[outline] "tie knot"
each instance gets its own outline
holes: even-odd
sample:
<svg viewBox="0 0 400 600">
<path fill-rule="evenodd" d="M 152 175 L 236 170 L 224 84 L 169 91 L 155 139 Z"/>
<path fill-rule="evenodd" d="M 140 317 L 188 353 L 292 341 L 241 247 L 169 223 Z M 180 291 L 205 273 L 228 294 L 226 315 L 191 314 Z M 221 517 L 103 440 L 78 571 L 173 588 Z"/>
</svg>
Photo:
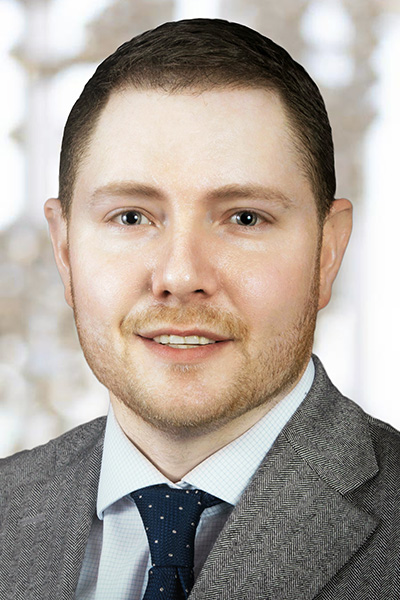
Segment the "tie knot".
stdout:
<svg viewBox="0 0 400 600">
<path fill-rule="evenodd" d="M 221 502 L 218 498 L 200 490 L 187 490 L 171 488 L 165 484 L 143 488 L 131 494 L 139 510 L 147 534 L 153 565 L 162 566 L 170 566 L 193 567 L 194 553 L 194 542 L 196 530 L 203 510 Z"/>
</svg>

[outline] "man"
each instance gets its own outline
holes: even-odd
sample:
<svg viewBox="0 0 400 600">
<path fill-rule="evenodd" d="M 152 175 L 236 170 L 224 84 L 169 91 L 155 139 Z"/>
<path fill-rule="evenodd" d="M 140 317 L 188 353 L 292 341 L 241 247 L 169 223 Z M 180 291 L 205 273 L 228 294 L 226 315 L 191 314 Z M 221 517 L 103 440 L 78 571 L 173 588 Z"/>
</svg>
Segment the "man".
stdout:
<svg viewBox="0 0 400 600">
<path fill-rule="evenodd" d="M 58 267 L 86 359 L 98 379 L 110 390 L 110 415 L 84 425 L 39 448 L 2 461 L 0 596 L 7 599 L 154 599 L 158 598 L 291 600 L 394 599 L 399 597 L 399 435 L 393 428 L 370 417 L 334 388 L 312 350 L 316 313 L 327 304 L 350 235 L 352 206 L 347 199 L 336 199 L 331 131 L 322 98 L 309 76 L 282 48 L 247 27 L 222 21 L 198 19 L 165 24 L 124 44 L 97 69 L 68 117 L 61 154 L 59 198 L 47 201 L 45 209 Z"/>
</svg>

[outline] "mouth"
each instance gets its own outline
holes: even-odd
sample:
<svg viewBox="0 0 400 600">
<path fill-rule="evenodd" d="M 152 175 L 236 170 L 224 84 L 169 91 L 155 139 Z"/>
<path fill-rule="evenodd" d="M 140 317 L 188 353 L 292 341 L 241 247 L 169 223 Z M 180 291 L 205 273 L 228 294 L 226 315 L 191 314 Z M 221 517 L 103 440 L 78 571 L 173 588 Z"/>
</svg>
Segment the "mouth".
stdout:
<svg viewBox="0 0 400 600">
<path fill-rule="evenodd" d="M 151 331 L 145 331 L 137 332 L 138 337 L 144 342 L 146 347 L 151 351 L 155 352 L 160 358 L 168 360 L 179 361 L 183 359 L 186 361 L 199 360 L 212 356 L 233 340 L 210 331 L 191 328 L 192 329 L 179 330 L 175 328 L 164 328 Z"/>
<path fill-rule="evenodd" d="M 172 348 L 183 349 L 197 348 L 200 346 L 206 346 L 206 345 L 218 343 L 217 341 L 204 336 L 195 335 L 181 336 L 173 334 L 161 334 L 163 335 L 156 336 L 152 338 L 154 342 L 163 345 L 168 346 Z"/>
</svg>

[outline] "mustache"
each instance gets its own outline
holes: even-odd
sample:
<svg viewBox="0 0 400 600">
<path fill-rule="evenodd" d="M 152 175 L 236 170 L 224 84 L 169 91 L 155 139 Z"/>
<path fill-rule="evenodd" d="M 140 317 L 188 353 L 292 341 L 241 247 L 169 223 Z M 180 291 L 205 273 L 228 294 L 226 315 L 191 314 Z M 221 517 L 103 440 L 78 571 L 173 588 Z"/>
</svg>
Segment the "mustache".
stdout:
<svg viewBox="0 0 400 600">
<path fill-rule="evenodd" d="M 208 329 L 221 336 L 233 339 L 242 339 L 247 337 L 248 333 L 248 328 L 242 319 L 228 311 L 209 306 L 200 306 L 186 306 L 171 307 L 163 306 L 153 306 L 136 313 L 129 314 L 123 320 L 121 324 L 121 332 L 125 335 L 130 335 L 159 327 L 177 326 L 181 326 L 187 330 L 193 327 Z"/>
</svg>

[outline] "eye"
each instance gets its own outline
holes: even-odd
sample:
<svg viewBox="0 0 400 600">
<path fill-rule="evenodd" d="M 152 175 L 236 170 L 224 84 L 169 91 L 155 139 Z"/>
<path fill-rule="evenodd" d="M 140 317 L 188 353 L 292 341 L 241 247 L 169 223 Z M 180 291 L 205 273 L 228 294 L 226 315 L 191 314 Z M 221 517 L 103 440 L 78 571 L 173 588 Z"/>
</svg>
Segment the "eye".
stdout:
<svg viewBox="0 0 400 600">
<path fill-rule="evenodd" d="M 249 210 L 246 210 L 235 213 L 231 218 L 231 222 L 235 223 L 241 226 L 254 226 L 260 223 L 262 219 L 258 213 Z"/>
<path fill-rule="evenodd" d="M 114 216 L 113 220 L 117 222 L 122 225 L 130 226 L 141 225 L 152 225 L 151 221 L 142 213 L 136 210 L 130 210 L 118 214 Z"/>
</svg>

